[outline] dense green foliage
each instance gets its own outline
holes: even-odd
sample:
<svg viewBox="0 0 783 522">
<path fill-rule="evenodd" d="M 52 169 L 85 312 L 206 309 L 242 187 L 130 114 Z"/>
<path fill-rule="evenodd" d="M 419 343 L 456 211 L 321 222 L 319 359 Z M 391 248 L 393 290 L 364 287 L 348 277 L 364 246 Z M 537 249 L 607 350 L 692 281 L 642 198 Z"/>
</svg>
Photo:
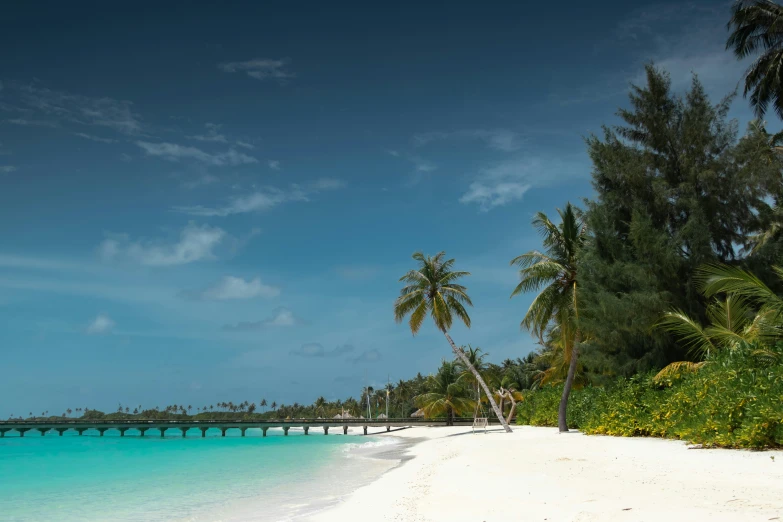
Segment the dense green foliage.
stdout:
<svg viewBox="0 0 783 522">
<path fill-rule="evenodd" d="M 587 219 L 592 236 L 579 261 L 583 313 L 581 325 L 591 336 L 585 348 L 601 351 L 607 366 L 593 369 L 598 373 L 632 375 L 689 358 L 688 350 L 672 337 L 652 328 L 663 312 L 674 307 L 700 322 L 706 321 L 705 304 L 694 283 L 695 272 L 705 263 L 741 263 L 754 267 L 753 261 L 742 254 L 749 246 L 749 237 L 764 227 L 763 218 L 772 212 L 770 202 L 781 196 L 781 163 L 777 155 L 762 155 L 759 151 L 768 149 L 768 136 L 757 126 L 752 126 L 743 138 L 737 139 L 736 123 L 726 119 L 730 97 L 713 106 L 696 78 L 683 99 L 672 93 L 668 74 L 647 66 L 647 85 L 631 88 L 631 107 L 618 112 L 625 125 L 604 129 L 603 137 L 592 136 L 586 141 L 593 164 L 593 182 L 597 198 L 587 202 Z"/>
<path fill-rule="evenodd" d="M 569 424 L 588 434 L 627 436 L 652 436 L 680 439 L 709 446 L 762 448 L 783 446 L 783 345 L 777 344 L 772 350 L 761 353 L 757 345 L 747 344 L 734 351 L 718 352 L 697 372 L 683 374 L 662 385 L 655 382 L 651 373 L 620 379 L 606 387 L 589 387 L 573 392 L 568 417 Z M 524 392 L 524 401 L 517 406 L 517 423 L 544 426 L 557 426 L 557 410 L 562 386 L 547 386 L 539 390 Z"/>
</svg>

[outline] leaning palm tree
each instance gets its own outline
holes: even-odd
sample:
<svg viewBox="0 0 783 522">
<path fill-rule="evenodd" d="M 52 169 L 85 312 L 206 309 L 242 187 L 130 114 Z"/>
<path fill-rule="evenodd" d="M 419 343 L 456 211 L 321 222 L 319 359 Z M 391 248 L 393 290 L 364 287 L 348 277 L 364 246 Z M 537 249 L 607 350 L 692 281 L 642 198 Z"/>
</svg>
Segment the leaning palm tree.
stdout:
<svg viewBox="0 0 783 522">
<path fill-rule="evenodd" d="M 732 8 L 732 16 L 727 27 L 732 30 L 725 47 L 731 50 L 739 60 L 759 53 L 758 57 L 746 71 L 743 95 L 747 97 L 750 92 L 750 102 L 758 119 L 762 119 L 770 103 L 779 117 L 783 118 L 783 51 L 783 6 L 769 0 L 737 0 Z"/>
<path fill-rule="evenodd" d="M 488 354 L 482 352 L 481 347 L 474 348 L 468 344 L 468 350 L 463 350 L 470 364 L 483 379 L 487 380 L 488 365 L 484 360 Z M 481 389 L 478 381 L 468 367 L 458 360 L 457 365 L 461 373 L 460 378 L 471 385 L 475 394 L 475 398 L 477 406 L 481 403 Z M 499 410 L 503 411 L 502 405 L 499 405 Z"/>
<path fill-rule="evenodd" d="M 587 229 L 581 210 L 568 203 L 564 210 L 556 209 L 562 221 L 556 226 L 543 212 L 538 212 L 532 223 L 542 236 L 545 252 L 531 251 L 512 259 L 511 264 L 520 267 L 520 281 L 510 297 L 526 292 L 541 291 L 531 304 L 521 323 L 522 328 L 532 332 L 544 344 L 543 338 L 553 323 L 559 327 L 564 346 L 564 357 L 568 362 L 568 371 L 558 411 L 558 425 L 560 433 L 568 431 L 566 417 L 568 400 L 576 372 L 580 334 L 578 326 L 577 276 L 578 256 L 587 239 Z"/>
<path fill-rule="evenodd" d="M 442 415 L 446 416 L 448 426 L 452 426 L 455 416 L 471 412 L 475 403 L 469 396 L 469 389 L 460 379 L 460 370 L 455 362 L 444 361 L 436 374 L 427 379 L 426 392 L 415 397 L 416 406 L 421 408 L 427 418 L 436 417 Z"/>
<path fill-rule="evenodd" d="M 467 358 L 463 350 L 455 344 L 448 332 L 452 325 L 455 316 L 469 328 L 471 321 L 464 305 L 473 306 L 466 287 L 456 283 L 460 278 L 471 275 L 467 272 L 453 270 L 455 259 L 444 260 L 445 251 L 432 256 L 426 256 L 420 252 L 415 252 L 412 257 L 419 265 L 417 269 L 411 270 L 399 279 L 405 284 L 394 304 L 395 320 L 399 323 L 410 314 L 409 326 L 414 336 L 418 333 L 427 315 L 431 316 L 436 327 L 443 333 L 456 356 L 474 376 L 484 391 L 499 421 L 507 433 L 512 431 L 495 402 L 485 381 Z"/>
</svg>

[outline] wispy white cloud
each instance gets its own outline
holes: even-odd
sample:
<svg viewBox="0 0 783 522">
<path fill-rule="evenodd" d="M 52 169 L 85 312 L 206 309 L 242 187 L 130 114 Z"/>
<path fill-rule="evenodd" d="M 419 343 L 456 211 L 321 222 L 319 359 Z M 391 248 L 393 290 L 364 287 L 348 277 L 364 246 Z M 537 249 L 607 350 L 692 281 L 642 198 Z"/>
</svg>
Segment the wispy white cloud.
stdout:
<svg viewBox="0 0 783 522">
<path fill-rule="evenodd" d="M 18 169 L 14 166 L 10 165 L 6 165 L 4 166 L 0 166 L 0 173 L 11 173 L 16 171 Z"/>
<path fill-rule="evenodd" d="M 263 59 L 260 58 L 241 62 L 230 62 L 217 65 L 222 71 L 230 73 L 244 72 L 251 77 L 260 80 L 274 79 L 282 83 L 291 78 L 295 77 L 295 74 L 290 72 L 285 69 L 290 60 L 286 58 L 280 59 Z"/>
<path fill-rule="evenodd" d="M 43 120 L 34 120 L 22 118 L 15 118 L 13 119 L 8 119 L 4 120 L 4 122 L 22 126 L 40 127 L 55 128 L 59 126 L 57 122 L 53 121 Z"/>
<path fill-rule="evenodd" d="M 273 187 L 269 187 L 247 194 L 231 198 L 226 205 L 217 207 L 195 206 L 185 206 L 173 207 L 175 211 L 198 216 L 226 216 L 247 213 L 264 211 L 289 202 L 304 202 L 309 201 L 310 196 L 326 190 L 333 190 L 343 186 L 342 181 L 329 178 L 322 178 L 306 185 L 292 185 L 286 190 Z"/>
<path fill-rule="evenodd" d="M 251 144 L 240 140 L 235 142 L 237 146 L 239 146 L 251 150 L 256 148 L 255 146 Z"/>
<path fill-rule="evenodd" d="M 67 121 L 84 125 L 106 127 L 123 134 L 133 135 L 142 133 L 142 124 L 141 119 L 133 110 L 133 104 L 128 101 L 114 99 L 107 97 L 98 98 L 72 94 L 41 87 L 36 84 L 19 85 L 15 84 L 14 90 L 23 105 L 39 113 L 46 115 L 59 121 Z"/>
<path fill-rule="evenodd" d="M 100 314 L 95 317 L 87 327 L 86 333 L 91 335 L 108 333 L 115 327 L 115 322 L 108 316 L 104 314 Z"/>
<path fill-rule="evenodd" d="M 253 157 L 230 148 L 227 152 L 215 154 L 211 154 L 195 147 L 185 146 L 166 142 L 158 143 L 153 143 L 142 141 L 135 142 L 147 155 L 160 157 L 168 161 L 176 162 L 184 160 L 190 160 L 213 166 L 234 166 L 248 164 L 258 163 L 257 159 Z"/>
<path fill-rule="evenodd" d="M 522 157 L 511 160 L 501 162 L 482 168 L 475 179 L 469 186 L 467 191 L 460 197 L 459 202 L 466 204 L 477 204 L 482 211 L 488 211 L 492 208 L 505 205 L 523 198 L 527 191 L 534 187 L 550 186 L 555 183 L 561 183 L 571 179 L 589 175 L 589 166 L 576 161 L 567 161 L 555 158 L 527 157 Z"/>
<path fill-rule="evenodd" d="M 281 162 L 277 160 L 268 160 L 267 164 L 270 169 L 275 170 L 280 170 L 280 164 Z"/>
<path fill-rule="evenodd" d="M 373 363 L 378 362 L 382 360 L 382 355 L 379 351 L 375 349 L 371 349 L 363 352 L 358 356 L 350 360 L 355 364 L 364 363 Z"/>
<path fill-rule="evenodd" d="M 290 350 L 288 354 L 295 356 L 306 358 L 336 358 L 353 352 L 354 348 L 352 345 L 346 344 L 336 346 L 333 350 L 326 350 L 320 343 L 307 343 L 296 349 Z"/>
<path fill-rule="evenodd" d="M 226 137 L 218 131 L 222 128 L 222 124 L 207 123 L 205 124 L 206 132 L 207 133 L 198 135 L 188 136 L 188 138 L 204 142 L 208 142 L 227 143 L 228 141 Z"/>
<path fill-rule="evenodd" d="M 186 264 L 202 260 L 215 258 L 214 251 L 227 236 L 225 231 L 217 227 L 211 227 L 207 225 L 197 225 L 191 222 L 181 232 L 176 242 L 166 242 L 162 240 L 148 240 L 144 239 L 133 241 L 126 235 L 117 235 L 104 240 L 100 245 L 98 250 L 101 257 L 105 260 L 128 260 L 149 266 L 169 266 Z"/>
<path fill-rule="evenodd" d="M 375 277 L 379 271 L 377 267 L 367 266 L 339 266 L 335 268 L 335 272 L 343 279 L 355 281 L 364 281 L 369 280 Z"/>
<path fill-rule="evenodd" d="M 483 129 L 465 129 L 461 130 L 448 132 L 434 132 L 420 133 L 413 136 L 413 142 L 415 146 L 420 147 L 435 141 L 475 139 L 482 141 L 489 147 L 496 150 L 507 152 L 511 152 L 519 150 L 524 144 L 525 140 L 519 133 L 506 129 L 497 129 L 493 130 Z"/>
<path fill-rule="evenodd" d="M 132 156 L 126 153 L 121 153 L 120 155 L 120 159 L 124 162 L 128 162 L 132 161 Z"/>
<path fill-rule="evenodd" d="M 429 173 L 434 171 L 438 169 L 437 165 L 430 161 L 415 155 L 408 158 L 414 165 L 417 172 L 422 173 Z"/>
<path fill-rule="evenodd" d="M 287 308 L 281 307 L 274 310 L 271 317 L 259 321 L 249 322 L 241 322 L 234 324 L 228 324 L 223 326 L 223 331 L 254 331 L 269 328 L 286 328 L 304 324 L 304 321 L 296 316 Z"/>
<path fill-rule="evenodd" d="M 205 172 L 193 177 L 192 177 L 182 182 L 182 187 L 189 189 L 193 189 L 205 186 L 210 185 L 219 181 L 219 178 L 211 174 Z"/>
<path fill-rule="evenodd" d="M 81 132 L 78 132 L 73 134 L 75 135 L 92 141 L 104 143 L 117 143 L 118 140 L 106 138 L 101 137 Z"/>
<path fill-rule="evenodd" d="M 206 300 L 214 300 L 218 301 L 229 300 L 244 300 L 258 297 L 267 298 L 272 298 L 280 295 L 280 289 L 276 287 L 264 284 L 261 281 L 258 277 L 247 281 L 242 278 L 231 276 L 226 276 L 217 283 L 200 293 L 199 298 Z"/>
</svg>

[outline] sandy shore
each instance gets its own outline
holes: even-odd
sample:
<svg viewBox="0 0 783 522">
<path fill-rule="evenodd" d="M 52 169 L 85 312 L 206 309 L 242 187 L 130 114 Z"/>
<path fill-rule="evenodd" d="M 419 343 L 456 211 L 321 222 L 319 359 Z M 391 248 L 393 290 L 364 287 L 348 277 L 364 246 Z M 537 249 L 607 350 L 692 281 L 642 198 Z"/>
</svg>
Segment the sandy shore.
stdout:
<svg viewBox="0 0 783 522">
<path fill-rule="evenodd" d="M 692 449 L 682 442 L 645 438 L 588 437 L 578 433 L 560 434 L 552 428 L 516 427 L 513 434 L 494 432 L 472 434 L 469 428 L 413 428 L 382 436 L 396 436 L 421 440 L 406 450 L 407 460 L 372 483 L 357 490 L 337 506 L 308 518 L 312 522 L 365 520 L 370 521 L 609 521 L 658 522 L 697 521 L 726 522 L 783 520 L 783 451 L 762 452 Z"/>
</svg>

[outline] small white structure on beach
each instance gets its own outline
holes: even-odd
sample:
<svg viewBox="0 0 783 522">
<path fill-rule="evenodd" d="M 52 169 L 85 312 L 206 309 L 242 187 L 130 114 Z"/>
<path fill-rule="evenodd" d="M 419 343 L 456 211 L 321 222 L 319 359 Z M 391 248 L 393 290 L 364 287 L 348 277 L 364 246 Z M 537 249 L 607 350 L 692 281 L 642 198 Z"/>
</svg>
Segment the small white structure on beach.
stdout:
<svg viewBox="0 0 783 522">
<path fill-rule="evenodd" d="M 425 416 L 423 411 L 424 410 L 420 409 L 415 412 L 411 414 L 411 417 L 423 418 Z"/>
</svg>

